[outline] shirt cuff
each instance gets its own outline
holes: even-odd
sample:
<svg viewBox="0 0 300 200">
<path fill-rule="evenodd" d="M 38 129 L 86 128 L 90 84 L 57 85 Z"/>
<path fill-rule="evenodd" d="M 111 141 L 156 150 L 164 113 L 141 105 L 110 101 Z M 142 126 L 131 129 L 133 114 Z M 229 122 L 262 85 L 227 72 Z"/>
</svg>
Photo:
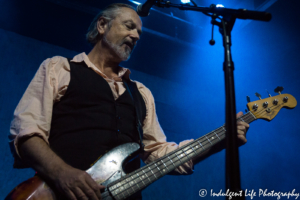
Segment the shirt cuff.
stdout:
<svg viewBox="0 0 300 200">
<path fill-rule="evenodd" d="M 35 136 L 37 136 L 41 138 L 49 145 L 48 137 L 46 135 L 43 131 L 37 128 L 28 128 L 19 132 L 19 133 L 14 139 L 14 147 L 17 155 L 21 158 L 18 150 L 20 140 L 30 137 Z"/>
</svg>

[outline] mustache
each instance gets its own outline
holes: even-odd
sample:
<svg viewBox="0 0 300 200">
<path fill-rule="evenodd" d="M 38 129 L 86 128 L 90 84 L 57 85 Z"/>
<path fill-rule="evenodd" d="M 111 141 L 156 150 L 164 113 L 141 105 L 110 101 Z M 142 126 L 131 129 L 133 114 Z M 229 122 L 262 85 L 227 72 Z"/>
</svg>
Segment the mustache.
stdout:
<svg viewBox="0 0 300 200">
<path fill-rule="evenodd" d="M 133 42 L 127 40 L 123 42 L 122 45 L 125 44 L 127 45 L 133 50 L 136 44 Z"/>
</svg>

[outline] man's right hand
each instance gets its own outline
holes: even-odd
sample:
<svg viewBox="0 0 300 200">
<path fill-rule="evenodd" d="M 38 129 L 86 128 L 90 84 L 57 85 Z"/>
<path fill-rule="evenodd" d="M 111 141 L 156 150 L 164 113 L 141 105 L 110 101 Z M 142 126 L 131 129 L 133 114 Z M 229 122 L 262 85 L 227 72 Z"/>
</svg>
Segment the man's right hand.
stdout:
<svg viewBox="0 0 300 200">
<path fill-rule="evenodd" d="M 21 141 L 18 147 L 21 158 L 25 162 L 34 169 L 44 178 L 48 180 L 53 183 L 58 190 L 60 192 L 70 200 L 101 200 L 101 196 L 100 189 L 104 189 L 105 187 L 96 183 L 91 177 L 91 176 L 84 171 L 74 168 L 65 163 L 62 159 L 53 152 L 44 140 L 37 136 L 32 136 Z"/>
<path fill-rule="evenodd" d="M 105 188 L 105 186 L 99 185 L 92 179 L 90 175 L 83 171 L 74 168 L 69 166 L 70 167 L 65 167 L 65 169 L 61 170 L 53 177 L 52 181 L 55 185 L 58 190 L 67 197 L 71 200 L 78 200 L 76 199 L 85 200 L 85 199 L 96 200 L 101 199 L 101 195 L 100 190 Z"/>
</svg>

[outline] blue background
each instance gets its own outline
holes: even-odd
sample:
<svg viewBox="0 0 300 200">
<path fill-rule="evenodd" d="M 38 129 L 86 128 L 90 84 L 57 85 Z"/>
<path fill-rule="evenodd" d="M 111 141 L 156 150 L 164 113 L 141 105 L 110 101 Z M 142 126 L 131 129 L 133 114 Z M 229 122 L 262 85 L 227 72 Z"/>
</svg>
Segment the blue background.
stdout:
<svg viewBox="0 0 300 200">
<path fill-rule="evenodd" d="M 222 65 L 224 57 L 221 37 L 216 28 L 214 36 L 217 44 L 211 47 L 208 43 L 211 32 L 210 19 L 191 12 L 184 12 L 185 18 L 199 27 L 189 28 L 178 26 L 171 40 L 166 32 L 162 37 L 145 31 L 130 61 L 121 64 L 131 69 L 132 73 L 131 78 L 144 83 L 153 93 L 160 123 L 169 141 L 179 142 L 185 139 L 197 138 L 221 126 L 225 122 L 224 83 Z M 29 83 L 43 60 L 56 55 L 71 57 L 83 51 L 89 52 L 90 46 L 80 46 L 84 41 L 84 33 L 93 17 L 78 13 L 73 15 L 67 8 L 47 7 L 52 13 L 39 18 L 40 13 L 29 10 L 36 5 L 43 7 L 48 1 L 35 2 L 34 6 L 28 1 L 1 1 L 0 32 L 0 78 L 1 82 L 0 89 L 0 199 L 4 199 L 7 194 L 19 183 L 33 176 L 34 171 L 30 169 L 12 169 L 13 162 L 8 145 L 8 134 L 13 112 Z M 267 98 L 266 88 L 273 96 L 275 87 L 282 86 L 286 89 L 282 92 L 293 95 L 296 99 L 300 100 L 300 76 L 299 55 L 300 51 L 299 28 L 299 2 L 295 0 L 278 0 L 266 10 L 274 15 L 270 22 L 249 21 L 245 25 L 238 21 L 232 33 L 232 48 L 235 71 L 236 106 L 238 111 L 246 109 L 246 95 L 250 96 L 252 102 L 258 99 L 253 93 L 259 92 L 263 98 Z M 270 122 L 258 120 L 251 124 L 247 135 L 248 143 L 240 148 L 241 183 L 243 189 L 253 190 L 258 193 L 259 189 L 265 189 L 284 192 L 295 190 L 300 193 L 300 166 L 299 151 L 300 133 L 299 123 L 300 115 L 299 106 L 292 110 L 284 109 Z M 225 189 L 225 150 L 212 156 L 195 166 L 195 174 L 188 176 L 166 176 L 148 187 L 143 193 L 145 199 L 201 199 L 198 193 L 200 189 L 219 191 Z M 143 18 L 144 27 L 162 32 L 165 25 L 164 17 L 159 22 L 153 19 L 157 16 L 153 13 L 153 18 Z M 224 0 L 217 3 L 239 8 Z M 74 35 L 63 35 L 70 29 L 74 30 Z M 60 10 L 71 15 L 60 16 Z M 214 2 L 200 1 L 206 6 Z M 208 194 L 207 198 L 216 199 L 212 197 Z M 55 14 L 51 9 L 58 10 Z M 198 18 L 203 20 L 200 25 Z M 267 197 L 272 200 L 277 197 Z"/>
</svg>

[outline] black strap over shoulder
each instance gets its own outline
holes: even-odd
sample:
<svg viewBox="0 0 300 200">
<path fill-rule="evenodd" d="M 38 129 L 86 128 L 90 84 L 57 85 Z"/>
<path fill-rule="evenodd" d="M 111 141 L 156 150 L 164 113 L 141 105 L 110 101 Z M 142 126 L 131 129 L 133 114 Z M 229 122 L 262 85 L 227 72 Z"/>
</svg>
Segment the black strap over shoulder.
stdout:
<svg viewBox="0 0 300 200">
<path fill-rule="evenodd" d="M 136 83 L 133 82 L 128 79 L 124 79 L 123 77 L 123 82 L 131 97 L 134 103 L 135 107 L 136 113 L 137 129 L 139 134 L 141 151 L 144 151 L 144 145 L 142 141 L 143 135 L 142 122 L 141 124 L 142 114 L 142 103 L 137 96 L 139 91 L 138 90 Z"/>
</svg>

